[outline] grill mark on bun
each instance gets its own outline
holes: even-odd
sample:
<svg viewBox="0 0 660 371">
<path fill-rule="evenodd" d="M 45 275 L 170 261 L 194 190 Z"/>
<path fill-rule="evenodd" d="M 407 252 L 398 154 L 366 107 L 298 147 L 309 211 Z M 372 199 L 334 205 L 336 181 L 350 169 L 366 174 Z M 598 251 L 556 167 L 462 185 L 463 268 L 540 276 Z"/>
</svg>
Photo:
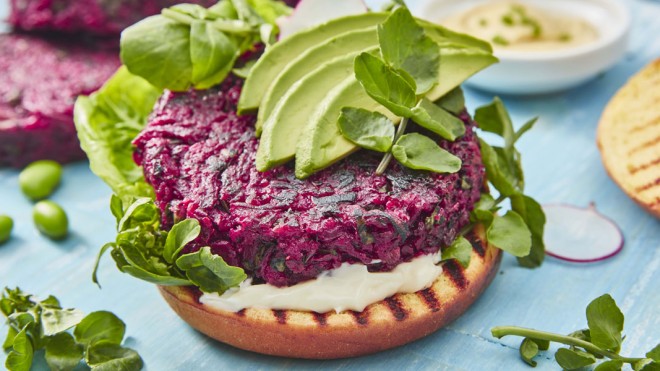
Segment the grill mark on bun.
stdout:
<svg viewBox="0 0 660 371">
<path fill-rule="evenodd" d="M 420 298 L 424 301 L 427 306 L 432 312 L 436 312 L 440 310 L 440 303 L 438 299 L 435 294 L 434 289 L 433 291 L 431 287 L 426 289 L 422 290 L 417 293 Z"/>
<path fill-rule="evenodd" d="M 645 170 L 651 167 L 651 166 L 660 164 L 660 157 L 657 158 L 651 161 L 635 167 L 630 167 L 628 172 L 632 175 L 636 174 L 637 172 Z"/>
<path fill-rule="evenodd" d="M 660 185 L 660 178 L 656 178 L 655 180 L 644 185 L 636 188 L 635 191 L 639 193 L 650 190 L 651 189 L 655 187 Z"/>
<path fill-rule="evenodd" d="M 471 232 L 464 237 L 469 241 L 472 246 L 473 249 L 482 259 L 485 255 L 485 250 L 483 246 L 483 241 L 473 232 Z"/>
<path fill-rule="evenodd" d="M 629 131 L 632 133 L 642 131 L 657 124 L 660 124 L 660 117 L 656 117 L 648 122 L 639 126 L 634 127 Z"/>
<path fill-rule="evenodd" d="M 367 312 L 367 309 L 363 310 L 365 311 L 359 312 L 353 311 L 349 311 L 350 314 L 352 314 L 357 324 L 364 326 L 368 325 L 369 321 L 369 316 Z"/>
<path fill-rule="evenodd" d="M 632 149 L 628 152 L 628 155 L 632 155 L 643 150 L 647 148 L 650 148 L 655 145 L 659 143 L 660 143 L 660 136 L 658 136 L 646 142 L 642 143 L 638 146 Z"/>
<path fill-rule="evenodd" d="M 317 324 L 322 327 L 327 325 L 327 317 L 326 313 L 322 313 L 312 312 L 313 317 Z"/>
<path fill-rule="evenodd" d="M 465 275 L 464 269 L 454 260 L 450 260 L 443 264 L 443 272 L 447 274 L 450 279 L 458 289 L 462 290 L 466 288 L 467 282 Z"/>
<path fill-rule="evenodd" d="M 272 312 L 273 314 L 276 318 L 278 323 L 283 325 L 287 323 L 287 311 L 285 310 L 277 310 L 273 309 Z"/>
<path fill-rule="evenodd" d="M 385 299 L 384 300 L 394 317 L 398 321 L 402 321 L 408 317 L 408 313 L 396 296 L 393 296 Z"/>
</svg>

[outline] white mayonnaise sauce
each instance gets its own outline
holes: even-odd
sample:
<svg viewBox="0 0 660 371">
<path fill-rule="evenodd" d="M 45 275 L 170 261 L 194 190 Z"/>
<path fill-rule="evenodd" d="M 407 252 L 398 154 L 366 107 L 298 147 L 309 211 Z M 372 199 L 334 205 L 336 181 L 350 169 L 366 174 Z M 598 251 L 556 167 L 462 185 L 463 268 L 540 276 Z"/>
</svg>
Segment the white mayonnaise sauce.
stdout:
<svg viewBox="0 0 660 371">
<path fill-rule="evenodd" d="M 280 288 L 267 284 L 251 285 L 249 281 L 244 282 L 238 289 L 232 289 L 221 295 L 204 293 L 200 299 L 200 303 L 215 308 L 235 312 L 245 308 L 288 309 L 324 313 L 332 310 L 339 312 L 346 310 L 363 311 L 368 305 L 398 293 L 411 293 L 430 287 L 442 271 L 441 266 L 435 264 L 440 260 L 437 254 L 419 256 L 409 262 L 399 264 L 393 271 L 369 273 L 365 265 L 345 263 L 335 270 L 325 272 L 315 279 L 287 287 Z"/>
</svg>

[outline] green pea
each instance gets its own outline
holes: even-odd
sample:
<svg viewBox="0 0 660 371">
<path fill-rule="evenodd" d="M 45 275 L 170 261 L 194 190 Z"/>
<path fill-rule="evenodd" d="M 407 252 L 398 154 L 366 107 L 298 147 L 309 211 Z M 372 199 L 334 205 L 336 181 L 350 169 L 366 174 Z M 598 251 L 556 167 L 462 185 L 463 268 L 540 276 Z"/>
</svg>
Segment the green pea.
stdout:
<svg viewBox="0 0 660 371">
<path fill-rule="evenodd" d="M 29 198 L 35 201 L 43 199 L 51 195 L 60 183 L 62 172 L 62 166 L 57 162 L 50 160 L 39 160 L 28 165 L 19 175 L 19 182 L 22 192 Z"/>
<path fill-rule="evenodd" d="M 33 207 L 33 217 L 35 225 L 40 232 L 50 238 L 55 239 L 62 239 L 66 237 L 68 233 L 68 219 L 64 210 L 57 204 L 51 201 L 40 201 Z"/>
<path fill-rule="evenodd" d="M 0 245 L 8 240 L 9 240 L 13 227 L 13 220 L 8 216 L 4 215 L 0 215 Z"/>
</svg>

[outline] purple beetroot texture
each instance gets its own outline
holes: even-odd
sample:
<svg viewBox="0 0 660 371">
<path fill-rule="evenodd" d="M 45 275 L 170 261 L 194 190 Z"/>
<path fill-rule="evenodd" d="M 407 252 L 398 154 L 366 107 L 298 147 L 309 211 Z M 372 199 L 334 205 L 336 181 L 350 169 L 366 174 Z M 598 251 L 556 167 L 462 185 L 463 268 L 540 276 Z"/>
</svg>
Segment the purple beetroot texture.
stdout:
<svg viewBox="0 0 660 371">
<path fill-rule="evenodd" d="M 148 16 L 159 13 L 162 8 L 169 7 L 181 3 L 195 3 L 205 6 L 214 5 L 218 0 L 11 0 L 11 13 L 9 19 L 9 23 L 18 29 L 34 31 L 41 30 L 45 31 L 54 30 L 66 32 L 83 32 L 101 35 L 117 35 L 125 28 Z"/>
<path fill-rule="evenodd" d="M 84 158 L 84 154 L 80 148 L 73 122 L 73 107 L 76 97 L 80 94 L 88 94 L 98 89 L 114 72 L 120 65 L 117 49 L 112 47 L 105 50 L 80 43 L 76 45 L 68 40 L 58 40 L 51 38 L 39 38 L 18 34 L 0 35 L 0 100 L 0 166 L 11 166 L 20 167 L 38 159 L 49 158 L 63 163 Z"/>
<path fill-rule="evenodd" d="M 218 89 L 180 93 L 166 92 L 157 105 L 147 127 L 136 140 L 135 161 L 143 166 L 147 181 L 154 186 L 166 227 L 183 218 L 195 218 L 201 222 L 203 232 L 191 249 L 208 245 L 230 264 L 243 267 L 256 281 L 285 286 L 316 277 L 319 273 L 337 267 L 343 262 L 368 264 L 371 270 L 388 270 L 419 255 L 435 252 L 452 242 L 461 228 L 469 222 L 469 212 L 479 197 L 484 175 L 473 123 L 465 113 L 461 118 L 467 123 L 467 134 L 455 142 L 441 145 L 464 160 L 460 173 L 443 175 L 411 170 L 392 163 L 384 176 L 373 175 L 381 156 L 364 150 L 303 181 L 295 178 L 290 164 L 264 173 L 258 172 L 254 165 L 258 142 L 253 128 L 254 116 L 236 116 L 236 105 L 241 89 L 241 81 L 230 78 Z"/>
</svg>

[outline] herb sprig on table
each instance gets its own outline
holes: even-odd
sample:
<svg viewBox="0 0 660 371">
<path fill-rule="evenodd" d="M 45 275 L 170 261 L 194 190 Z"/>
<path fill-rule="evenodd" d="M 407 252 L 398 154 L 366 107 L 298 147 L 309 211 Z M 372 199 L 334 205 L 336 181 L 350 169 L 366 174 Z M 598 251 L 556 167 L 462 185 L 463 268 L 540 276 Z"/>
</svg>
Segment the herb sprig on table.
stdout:
<svg viewBox="0 0 660 371">
<path fill-rule="evenodd" d="M 568 335 L 557 334 L 525 328 L 510 326 L 495 327 L 491 330 L 494 337 L 499 338 L 510 335 L 524 337 L 519 349 L 521 358 L 528 364 L 534 368 L 537 364 L 533 358 L 542 350 L 548 350 L 550 342 L 554 342 L 570 346 L 566 348 L 560 348 L 555 355 L 555 359 L 562 368 L 568 370 L 574 370 L 595 364 L 601 359 L 606 358 L 610 359 L 598 364 L 595 371 L 608 371 L 621 370 L 624 364 L 630 364 L 634 371 L 655 371 L 660 370 L 660 343 L 642 357 L 637 358 L 625 357 L 619 354 L 624 337 L 622 333 L 624 325 L 624 316 L 610 295 L 606 294 L 595 299 L 587 306 L 586 313 L 588 328 L 576 331 Z"/>
<path fill-rule="evenodd" d="M 5 288 L 0 299 L 0 309 L 7 318 L 9 329 L 2 348 L 9 352 L 4 366 L 11 371 L 30 371 L 35 351 L 45 349 L 45 359 L 50 368 L 56 370 L 72 370 L 83 360 L 93 370 L 140 370 L 144 364 L 136 351 L 121 346 L 125 333 L 126 326 L 116 315 L 106 311 L 97 311 L 85 316 L 79 309 L 63 309 L 56 297 L 50 296 L 44 300 L 38 301 L 18 288 L 14 289 Z"/>
</svg>

